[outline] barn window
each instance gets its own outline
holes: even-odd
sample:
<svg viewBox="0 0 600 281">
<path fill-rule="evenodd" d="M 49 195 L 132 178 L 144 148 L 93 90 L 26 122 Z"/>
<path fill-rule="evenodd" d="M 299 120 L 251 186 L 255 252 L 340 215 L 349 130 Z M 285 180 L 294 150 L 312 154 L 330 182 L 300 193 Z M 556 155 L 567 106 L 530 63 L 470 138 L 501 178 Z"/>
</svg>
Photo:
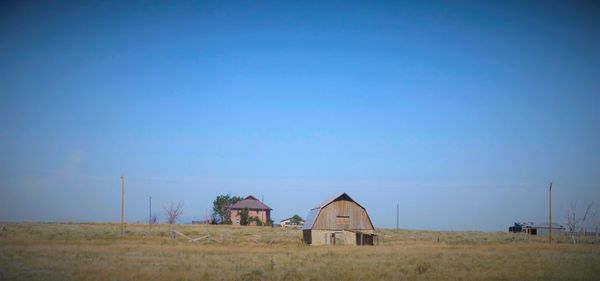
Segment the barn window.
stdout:
<svg viewBox="0 0 600 281">
<path fill-rule="evenodd" d="M 343 229 L 348 229 L 349 227 L 350 221 L 349 216 L 336 216 L 336 224 L 338 228 Z"/>
</svg>

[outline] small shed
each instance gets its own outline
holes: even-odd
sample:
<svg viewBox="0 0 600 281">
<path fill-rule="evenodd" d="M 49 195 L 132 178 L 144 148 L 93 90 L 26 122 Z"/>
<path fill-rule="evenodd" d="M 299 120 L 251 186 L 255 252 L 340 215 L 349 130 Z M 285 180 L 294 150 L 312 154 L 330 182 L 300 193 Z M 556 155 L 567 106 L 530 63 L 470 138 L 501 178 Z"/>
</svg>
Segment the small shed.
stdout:
<svg viewBox="0 0 600 281">
<path fill-rule="evenodd" d="M 523 233 L 531 235 L 542 236 L 547 236 L 551 229 L 553 234 L 557 235 L 564 234 L 565 229 L 562 225 L 555 223 L 550 224 L 546 222 L 542 223 L 528 222 L 515 222 L 513 226 L 509 227 L 509 232 L 518 233 Z"/>
<path fill-rule="evenodd" d="M 365 208 L 355 201 L 347 193 L 342 193 L 327 200 L 310 210 L 302 229 L 304 243 L 311 245 L 373 245 L 378 244 L 378 238 L 370 218 Z"/>
</svg>

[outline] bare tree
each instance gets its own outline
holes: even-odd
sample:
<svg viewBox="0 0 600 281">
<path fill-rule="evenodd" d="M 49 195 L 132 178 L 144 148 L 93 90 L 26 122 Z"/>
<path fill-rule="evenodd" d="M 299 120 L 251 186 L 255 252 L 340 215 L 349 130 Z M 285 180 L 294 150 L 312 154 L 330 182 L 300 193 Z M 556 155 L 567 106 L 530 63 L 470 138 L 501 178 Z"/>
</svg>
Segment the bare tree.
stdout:
<svg viewBox="0 0 600 281">
<path fill-rule="evenodd" d="M 586 234 L 587 230 L 587 225 L 586 223 L 589 216 L 588 216 L 593 205 L 593 202 L 588 204 L 583 216 L 583 217 L 581 220 L 582 230 L 584 235 Z"/>
<path fill-rule="evenodd" d="M 596 242 L 598 240 L 600 227 L 600 217 L 597 211 L 599 211 L 595 208 L 592 214 L 592 220 L 591 218 L 593 228 L 594 228 L 595 238 Z"/>
<path fill-rule="evenodd" d="M 183 203 L 181 202 L 176 203 L 172 202 L 169 205 L 163 206 L 167 219 L 168 223 L 171 224 L 172 228 L 172 234 L 174 238 L 175 229 L 175 225 L 177 221 L 180 217 L 183 212 Z"/>
<path fill-rule="evenodd" d="M 566 221 L 568 234 L 570 234 L 572 239 L 573 244 L 576 244 L 575 233 L 578 224 L 578 220 L 576 215 L 577 205 L 577 204 L 572 202 L 567 213 L 567 223 Z"/>
<path fill-rule="evenodd" d="M 202 217 L 202 222 L 206 224 L 209 224 L 210 223 L 212 218 L 210 214 L 208 213 L 210 212 L 205 212 L 203 216 Z"/>
<path fill-rule="evenodd" d="M 576 203 L 571 203 L 569 209 L 567 213 L 567 229 L 569 233 L 571 233 L 575 232 L 578 222 L 576 215 Z"/>
<path fill-rule="evenodd" d="M 576 242 L 575 234 L 579 231 L 582 235 L 586 235 L 587 222 L 590 217 L 590 211 L 592 211 L 593 202 L 588 204 L 581 218 L 578 217 L 576 211 L 577 211 L 577 207 L 576 203 L 571 203 L 569 209 L 567 213 L 567 228 L 568 232 L 571 236 L 574 245 Z M 595 218 L 592 218 L 594 222 Z M 597 215 L 593 214 L 594 217 Z"/>
</svg>

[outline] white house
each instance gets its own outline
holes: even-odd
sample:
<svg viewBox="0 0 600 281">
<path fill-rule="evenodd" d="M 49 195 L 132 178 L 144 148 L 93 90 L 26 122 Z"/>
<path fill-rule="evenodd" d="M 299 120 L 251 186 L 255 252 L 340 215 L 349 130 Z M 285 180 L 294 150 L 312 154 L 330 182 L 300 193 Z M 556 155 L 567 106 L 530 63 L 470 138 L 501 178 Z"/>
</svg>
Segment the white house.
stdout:
<svg viewBox="0 0 600 281">
<path fill-rule="evenodd" d="M 300 219 L 298 223 L 292 221 L 293 217 L 291 217 L 283 220 L 281 220 L 280 225 L 281 223 L 281 227 L 293 227 L 302 228 L 302 225 L 303 227 L 305 221 L 302 219 Z"/>
</svg>

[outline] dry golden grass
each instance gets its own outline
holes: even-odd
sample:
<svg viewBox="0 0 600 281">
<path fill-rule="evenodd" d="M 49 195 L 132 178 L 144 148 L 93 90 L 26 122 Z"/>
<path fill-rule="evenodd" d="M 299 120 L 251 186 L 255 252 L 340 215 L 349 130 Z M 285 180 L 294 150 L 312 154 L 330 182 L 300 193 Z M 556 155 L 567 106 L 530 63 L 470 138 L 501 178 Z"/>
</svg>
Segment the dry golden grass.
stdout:
<svg viewBox="0 0 600 281">
<path fill-rule="evenodd" d="M 4 224 L 4 230 L 0 231 L 0 280 L 236 280 L 600 280 L 600 245 L 591 240 L 577 245 L 568 244 L 566 239 L 550 246 L 543 239 L 499 233 L 408 231 L 379 230 L 381 244 L 375 247 L 337 246 L 306 246 L 301 243 L 300 230 L 260 227 L 246 227 L 191 225 L 178 225 L 177 229 L 189 236 L 198 237 L 209 234 L 210 238 L 194 243 L 181 239 L 174 241 L 168 238 L 166 225 L 154 226 L 151 232 L 145 225 L 126 225 L 126 238 L 119 238 L 120 225 L 93 223 L 87 224 L 49 223 L 21 224 Z"/>
</svg>

